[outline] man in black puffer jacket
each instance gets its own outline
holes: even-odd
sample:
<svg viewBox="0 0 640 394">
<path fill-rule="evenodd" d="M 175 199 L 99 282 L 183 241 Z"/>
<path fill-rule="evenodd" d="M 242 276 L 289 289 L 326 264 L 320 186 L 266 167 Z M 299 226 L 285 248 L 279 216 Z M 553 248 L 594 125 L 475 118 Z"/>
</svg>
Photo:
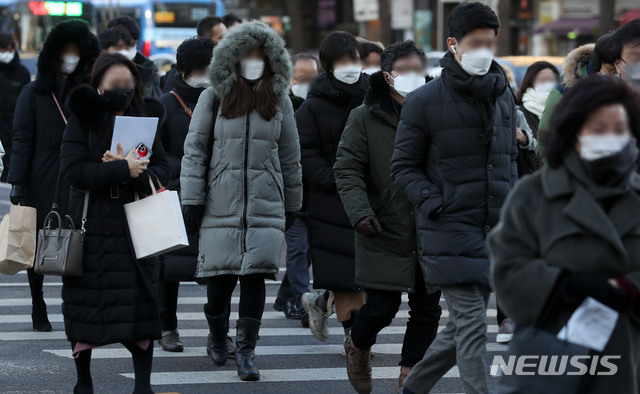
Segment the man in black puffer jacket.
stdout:
<svg viewBox="0 0 640 394">
<path fill-rule="evenodd" d="M 392 163 L 392 175 L 396 184 L 418 210 L 423 263 L 427 284 L 440 287 L 449 307 L 450 318 L 446 327 L 436 338 L 420 363 L 416 364 L 405 382 L 405 392 L 428 392 L 448 370 L 458 363 L 466 393 L 490 393 L 494 391 L 489 375 L 489 364 L 486 358 L 486 308 L 490 293 L 489 265 L 485 244 L 487 234 L 498 221 L 499 211 L 509 191 L 517 179 L 516 117 L 514 101 L 502 68 L 493 59 L 493 50 L 499 29 L 499 22 L 494 12 L 488 7 L 479 3 L 463 3 L 452 11 L 449 18 L 448 52 L 441 61 L 442 77 L 408 95 L 401 116 Z"/>
</svg>

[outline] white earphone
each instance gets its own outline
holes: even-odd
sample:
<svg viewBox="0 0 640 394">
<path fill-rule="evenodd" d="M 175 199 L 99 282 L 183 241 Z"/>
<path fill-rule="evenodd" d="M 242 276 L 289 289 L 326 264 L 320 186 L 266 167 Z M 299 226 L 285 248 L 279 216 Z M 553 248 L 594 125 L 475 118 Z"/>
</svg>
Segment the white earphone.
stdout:
<svg viewBox="0 0 640 394">
<path fill-rule="evenodd" d="M 454 45 L 451 45 L 450 47 L 454 54 L 457 54 L 457 52 Z"/>
</svg>

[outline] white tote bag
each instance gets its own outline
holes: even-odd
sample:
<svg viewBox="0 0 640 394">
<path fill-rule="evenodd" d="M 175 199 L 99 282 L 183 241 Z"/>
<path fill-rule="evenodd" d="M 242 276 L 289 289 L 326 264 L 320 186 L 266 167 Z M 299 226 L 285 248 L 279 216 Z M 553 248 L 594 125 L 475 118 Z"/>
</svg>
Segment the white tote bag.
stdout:
<svg viewBox="0 0 640 394">
<path fill-rule="evenodd" d="M 186 230 L 181 210 L 178 192 L 165 190 L 158 193 L 150 180 L 153 192 L 151 196 L 124 205 L 125 212 L 132 241 L 137 259 L 149 258 L 170 252 L 174 250 L 189 246 Z"/>
</svg>

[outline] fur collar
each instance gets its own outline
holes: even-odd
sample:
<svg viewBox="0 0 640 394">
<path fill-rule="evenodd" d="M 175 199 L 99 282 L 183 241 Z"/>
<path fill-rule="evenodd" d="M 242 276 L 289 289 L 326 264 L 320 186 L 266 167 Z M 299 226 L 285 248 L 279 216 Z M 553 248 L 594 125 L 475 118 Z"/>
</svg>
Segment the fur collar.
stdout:
<svg viewBox="0 0 640 394">
<path fill-rule="evenodd" d="M 568 54 L 563 67 L 563 84 L 567 87 L 571 87 L 577 83 L 581 79 L 587 75 L 583 75 L 582 68 L 590 62 L 595 45 L 596 44 L 586 44 L 575 49 Z"/>
<path fill-rule="evenodd" d="M 289 55 L 285 48 L 284 40 L 269 26 L 261 22 L 251 22 L 239 25 L 230 30 L 222 41 L 215 47 L 209 73 L 213 91 L 218 98 L 222 99 L 228 94 L 239 77 L 238 72 L 238 65 L 242 57 L 247 50 L 258 46 L 263 50 L 274 76 L 272 80 L 274 94 L 280 98 L 288 95 L 293 71 Z"/>
</svg>

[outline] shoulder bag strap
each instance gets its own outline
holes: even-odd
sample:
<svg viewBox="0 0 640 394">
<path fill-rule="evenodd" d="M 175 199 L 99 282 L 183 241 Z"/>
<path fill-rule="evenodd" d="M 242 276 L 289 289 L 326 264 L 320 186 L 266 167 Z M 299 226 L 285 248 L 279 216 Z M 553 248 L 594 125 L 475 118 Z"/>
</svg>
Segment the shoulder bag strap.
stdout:
<svg viewBox="0 0 640 394">
<path fill-rule="evenodd" d="M 59 190 L 61 179 L 62 173 L 62 169 L 60 169 L 57 180 L 52 208 L 53 211 L 57 211 L 59 207 L 58 206 L 57 202 Z M 67 119 L 63 112 L 58 100 L 52 90 L 51 94 L 54 101 L 65 124 L 66 125 L 67 123 Z"/>
<path fill-rule="evenodd" d="M 189 108 L 186 105 L 182 99 L 178 94 L 178 93 L 173 90 L 171 90 L 170 93 L 175 97 L 182 107 L 187 115 L 191 118 L 193 113 L 193 111 Z"/>
<path fill-rule="evenodd" d="M 66 126 L 67 122 L 67 119 L 63 112 L 58 100 L 52 90 L 51 94 L 53 98 L 63 120 Z"/>
<path fill-rule="evenodd" d="M 84 202 L 83 209 L 81 225 L 81 233 L 83 236 L 86 232 L 85 224 L 87 220 L 88 211 L 89 199 L 90 192 L 87 190 L 85 190 Z"/>
</svg>

